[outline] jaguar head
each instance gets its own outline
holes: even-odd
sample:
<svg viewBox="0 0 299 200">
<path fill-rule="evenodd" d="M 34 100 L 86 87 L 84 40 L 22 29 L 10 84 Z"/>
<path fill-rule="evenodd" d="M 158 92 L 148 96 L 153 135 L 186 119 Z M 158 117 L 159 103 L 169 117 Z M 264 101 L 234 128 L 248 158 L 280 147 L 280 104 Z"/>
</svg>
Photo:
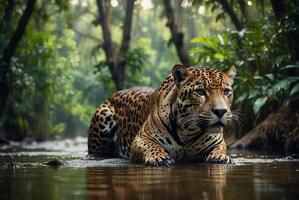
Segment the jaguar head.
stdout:
<svg viewBox="0 0 299 200">
<path fill-rule="evenodd" d="M 215 127 L 223 127 L 229 124 L 233 116 L 231 109 L 231 105 L 233 100 L 233 91 L 232 87 L 233 81 L 236 75 L 236 70 L 234 66 L 227 69 L 222 72 L 214 68 L 200 67 L 192 67 L 188 68 L 182 65 L 175 65 L 172 70 L 172 74 L 174 82 L 177 88 L 176 111 L 178 120 L 183 127 L 190 129 L 200 127 L 200 128 Z"/>
</svg>

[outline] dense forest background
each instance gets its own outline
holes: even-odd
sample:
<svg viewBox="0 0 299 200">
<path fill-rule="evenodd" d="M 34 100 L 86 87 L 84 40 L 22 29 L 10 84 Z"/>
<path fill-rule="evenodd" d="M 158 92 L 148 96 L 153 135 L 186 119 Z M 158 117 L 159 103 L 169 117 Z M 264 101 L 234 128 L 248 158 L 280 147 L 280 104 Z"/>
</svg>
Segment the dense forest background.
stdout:
<svg viewBox="0 0 299 200">
<path fill-rule="evenodd" d="M 40 140 L 65 137 L 86 136 L 89 123 L 95 109 L 101 102 L 117 90 L 137 85 L 157 87 L 170 72 L 173 64 L 182 63 L 189 66 L 197 64 L 201 64 L 222 69 L 235 65 L 238 71 L 238 76 L 234 87 L 235 93 L 234 109 L 238 109 L 244 125 L 238 127 L 235 136 L 240 137 L 268 119 L 271 114 L 283 111 L 287 115 L 298 112 L 299 78 L 299 2 L 295 0 L 163 0 L 53 0 L 49 1 L 41 0 L 1 0 L 0 13 L 0 137 L 12 140 L 21 140 L 25 138 Z M 290 120 L 286 118 L 298 138 L 298 119 Z M 277 124 L 272 118 L 272 123 Z"/>
</svg>

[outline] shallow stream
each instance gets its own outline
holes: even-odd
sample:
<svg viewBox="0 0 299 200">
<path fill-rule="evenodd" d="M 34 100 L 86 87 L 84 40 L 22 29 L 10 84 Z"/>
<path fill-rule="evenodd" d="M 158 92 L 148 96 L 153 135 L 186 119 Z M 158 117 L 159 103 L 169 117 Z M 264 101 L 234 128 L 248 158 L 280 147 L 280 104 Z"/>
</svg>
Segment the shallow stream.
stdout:
<svg viewBox="0 0 299 200">
<path fill-rule="evenodd" d="M 110 159 L 91 160 L 86 158 L 87 151 L 86 138 L 77 138 L 72 140 L 52 141 L 37 143 L 14 143 L 8 146 L 0 146 L 0 199 L 36 199 L 40 200 L 47 199 L 105 199 L 109 200 L 118 199 L 217 199 L 243 200 L 248 199 L 299 199 L 299 160 L 282 155 L 265 152 L 239 151 L 230 151 L 229 153 L 233 158 L 235 165 L 200 164 L 180 165 L 167 168 L 162 167 L 154 168 L 129 164 L 126 160 L 116 158 Z M 55 158 L 64 161 L 64 166 L 57 168 L 50 167 L 44 164 Z"/>
</svg>

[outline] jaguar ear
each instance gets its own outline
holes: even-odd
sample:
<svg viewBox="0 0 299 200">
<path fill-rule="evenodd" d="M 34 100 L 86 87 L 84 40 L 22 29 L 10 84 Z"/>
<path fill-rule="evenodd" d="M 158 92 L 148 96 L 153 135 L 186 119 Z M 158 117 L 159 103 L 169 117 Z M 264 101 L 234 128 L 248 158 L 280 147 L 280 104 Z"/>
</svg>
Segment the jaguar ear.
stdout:
<svg viewBox="0 0 299 200">
<path fill-rule="evenodd" d="M 236 75 L 236 69 L 234 65 L 232 65 L 232 66 L 224 70 L 223 72 L 228 76 L 232 83 L 233 83 L 233 81 Z"/>
<path fill-rule="evenodd" d="M 181 82 L 185 80 L 187 76 L 187 67 L 181 64 L 177 64 L 173 66 L 172 70 L 172 74 L 174 78 L 174 81 L 177 86 L 179 86 Z"/>
</svg>

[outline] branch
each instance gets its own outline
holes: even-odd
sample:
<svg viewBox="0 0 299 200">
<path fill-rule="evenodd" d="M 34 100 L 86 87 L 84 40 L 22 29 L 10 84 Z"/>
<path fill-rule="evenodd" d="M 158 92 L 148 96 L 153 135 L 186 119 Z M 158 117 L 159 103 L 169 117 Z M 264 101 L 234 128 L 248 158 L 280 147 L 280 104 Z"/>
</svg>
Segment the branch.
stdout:
<svg viewBox="0 0 299 200">
<path fill-rule="evenodd" d="M 78 30 L 74 27 L 72 27 L 72 30 L 77 34 L 86 38 L 93 40 L 97 42 L 102 42 L 100 39 L 92 35 L 84 33 Z"/>
<path fill-rule="evenodd" d="M 15 8 L 15 2 L 16 4 L 15 0 L 7 0 L 7 5 L 5 9 L 5 13 L 1 21 L 1 24 L 8 24 L 11 19 L 13 12 L 14 6 Z"/>
<path fill-rule="evenodd" d="M 104 49 L 106 56 L 107 64 L 109 68 L 112 78 L 116 86 L 117 90 L 119 90 L 123 88 L 124 78 L 124 72 L 123 68 L 119 69 L 117 64 L 118 64 L 116 56 L 113 50 L 113 46 L 111 37 L 110 28 L 107 21 L 107 16 L 105 12 L 105 2 L 102 0 L 97 0 L 97 4 L 99 13 L 99 18 L 102 29 L 102 32 L 104 40 Z"/>
<path fill-rule="evenodd" d="M 221 5 L 223 9 L 230 17 L 232 22 L 235 26 L 238 31 L 241 31 L 243 27 L 237 15 L 227 0 L 218 0 L 218 1 Z"/>
<path fill-rule="evenodd" d="M 186 66 L 190 66 L 190 64 L 188 56 L 184 47 L 183 38 L 183 33 L 179 31 L 175 21 L 174 12 L 171 6 L 171 4 L 170 0 L 163 0 L 165 8 L 166 18 L 167 16 L 167 22 L 166 26 L 169 27 L 172 36 L 171 41 L 174 42 L 176 49 L 177 53 L 182 64 L 183 64 Z"/>
<path fill-rule="evenodd" d="M 21 17 L 18 23 L 18 25 L 16 29 L 9 42 L 4 50 L 2 59 L 6 64 L 8 68 L 8 66 L 14 53 L 16 49 L 16 48 L 25 32 L 26 27 L 29 21 L 33 11 L 36 0 L 28 0 L 24 12 Z"/>
<path fill-rule="evenodd" d="M 127 0 L 125 15 L 125 17 L 123 23 L 123 32 L 121 45 L 119 54 L 122 59 L 128 52 L 131 38 L 130 34 L 131 32 L 132 23 L 132 20 L 134 5 L 135 0 Z"/>
<path fill-rule="evenodd" d="M 123 23 L 123 33 L 122 40 L 118 56 L 117 58 L 116 55 L 114 51 L 113 52 L 113 47 L 110 30 L 110 4 L 106 5 L 104 0 L 97 0 L 98 11 L 99 11 L 100 24 L 102 28 L 103 37 L 104 45 L 104 49 L 106 56 L 107 63 L 114 82 L 116 86 L 117 90 L 123 89 L 124 85 L 125 75 L 125 66 L 126 64 L 124 58 L 127 54 L 129 49 L 130 39 L 130 35 L 132 23 L 132 18 L 135 0 L 127 0 L 124 22 Z M 108 3 L 111 1 L 105 1 Z"/>
<path fill-rule="evenodd" d="M 35 5 L 36 0 L 28 0 L 26 6 L 26 7 L 18 23 L 18 25 L 15 31 L 9 41 L 7 45 L 4 49 L 2 57 L 0 61 L 0 69 L 1 73 L 0 74 L 1 75 L 0 80 L 0 111 L 1 113 L 4 109 L 9 95 L 9 84 L 7 78 L 7 74 L 11 59 L 22 37 L 25 33 L 25 30 L 30 19 Z"/>
<path fill-rule="evenodd" d="M 106 55 L 107 61 L 109 67 L 111 72 L 113 73 L 116 63 L 116 59 L 115 55 L 113 51 L 113 47 L 110 30 L 108 25 L 104 9 L 104 1 L 102 0 L 97 0 L 97 4 L 99 13 L 99 18 L 103 34 L 104 42 L 104 50 Z"/>
</svg>

